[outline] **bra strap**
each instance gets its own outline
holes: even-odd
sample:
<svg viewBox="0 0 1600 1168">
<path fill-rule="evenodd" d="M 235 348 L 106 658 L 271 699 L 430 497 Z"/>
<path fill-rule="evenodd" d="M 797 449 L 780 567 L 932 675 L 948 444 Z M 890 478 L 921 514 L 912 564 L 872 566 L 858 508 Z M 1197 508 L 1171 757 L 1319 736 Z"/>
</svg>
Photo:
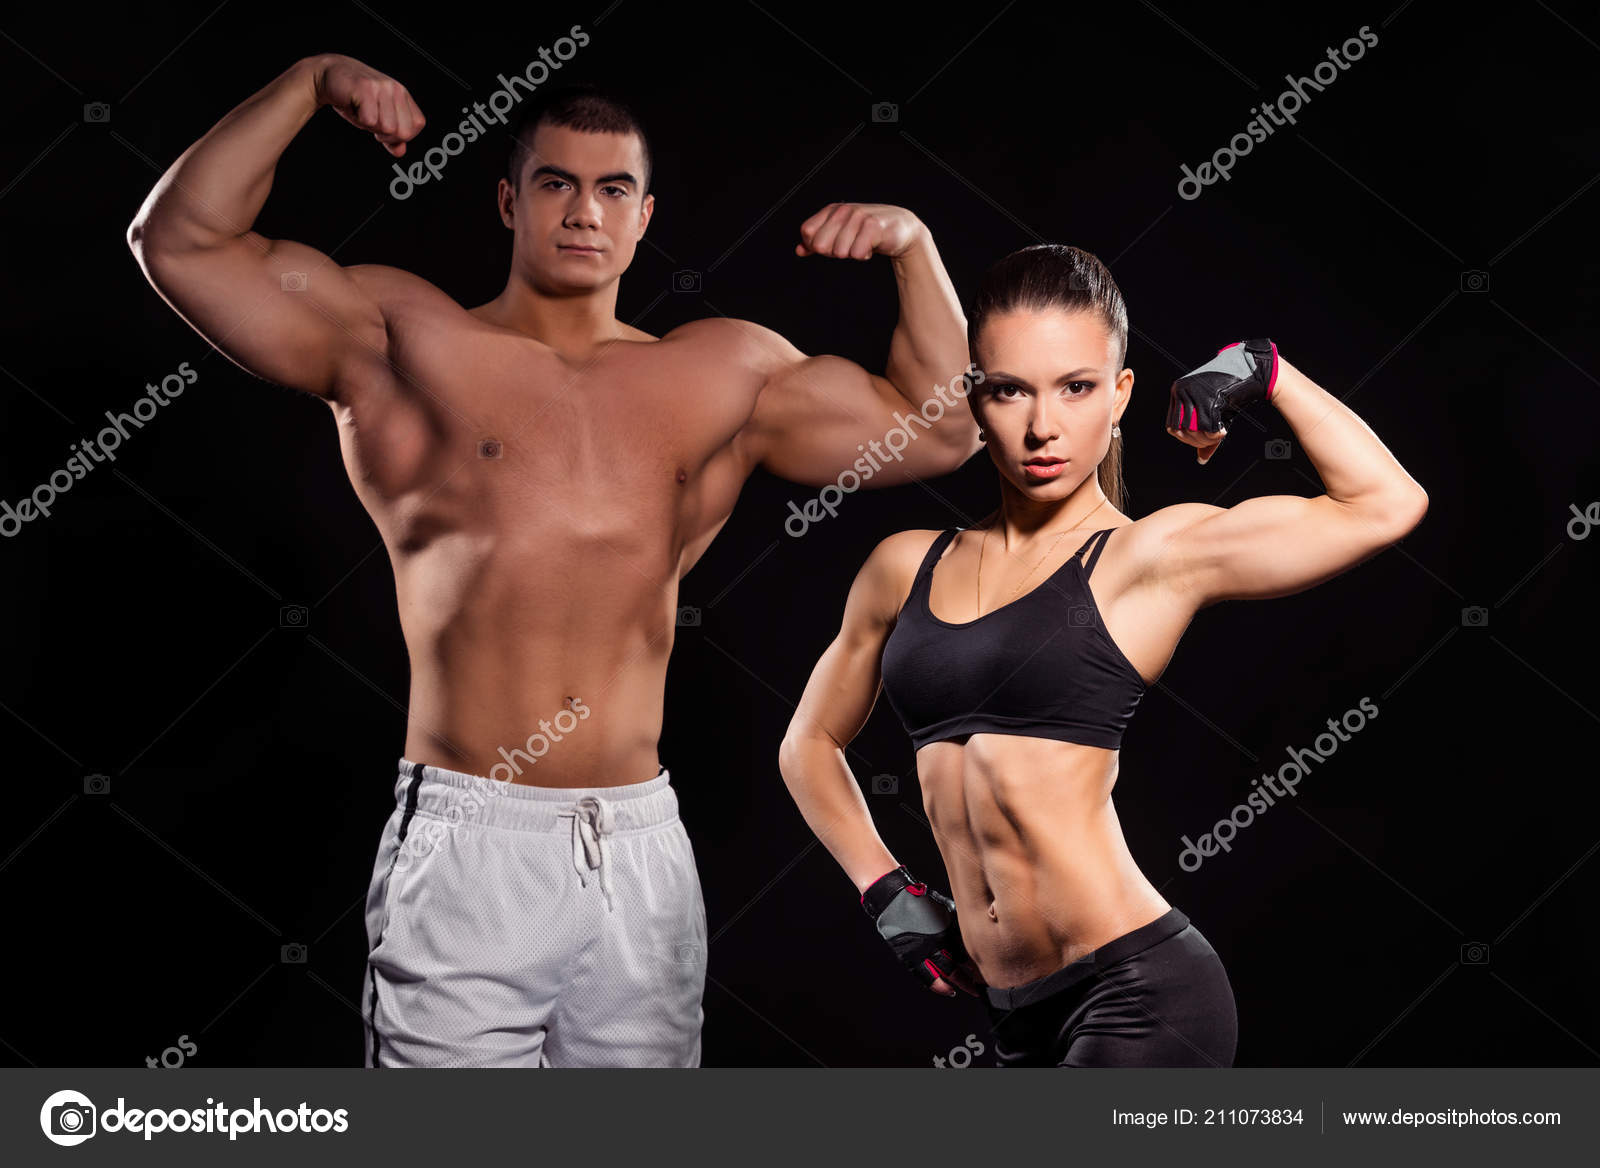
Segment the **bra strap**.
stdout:
<svg viewBox="0 0 1600 1168">
<path fill-rule="evenodd" d="M 931 544 L 920 565 L 913 583 L 912 593 L 927 580 L 931 579 L 933 567 L 949 544 L 961 529 L 957 528 L 949 528 L 941 532 Z"/>
<path fill-rule="evenodd" d="M 1075 555 L 1079 555 L 1092 544 L 1095 544 L 1094 549 L 1085 565 L 1085 579 L 1091 575 L 1098 559 L 1109 537 L 1110 532 L 1115 529 L 1108 528 L 1093 533 Z"/>
</svg>

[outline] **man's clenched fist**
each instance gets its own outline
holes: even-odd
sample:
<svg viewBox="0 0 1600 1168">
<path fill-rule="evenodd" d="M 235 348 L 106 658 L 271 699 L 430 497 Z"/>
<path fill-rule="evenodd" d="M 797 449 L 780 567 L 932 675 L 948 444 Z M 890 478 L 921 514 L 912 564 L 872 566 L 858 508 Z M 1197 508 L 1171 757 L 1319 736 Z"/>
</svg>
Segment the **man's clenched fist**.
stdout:
<svg viewBox="0 0 1600 1168">
<path fill-rule="evenodd" d="M 370 132 L 395 157 L 404 156 L 406 142 L 415 137 L 425 125 L 424 116 L 405 88 L 400 83 L 352 58 L 336 54 L 330 54 L 320 59 L 315 75 L 316 92 L 319 103 L 330 106 L 353 125 Z"/>
<path fill-rule="evenodd" d="M 926 232 L 926 227 L 907 209 L 889 205 L 848 203 L 831 203 L 806 220 L 800 227 L 801 243 L 796 245 L 796 256 L 818 255 L 865 260 L 876 254 L 898 256 L 909 250 Z"/>
</svg>

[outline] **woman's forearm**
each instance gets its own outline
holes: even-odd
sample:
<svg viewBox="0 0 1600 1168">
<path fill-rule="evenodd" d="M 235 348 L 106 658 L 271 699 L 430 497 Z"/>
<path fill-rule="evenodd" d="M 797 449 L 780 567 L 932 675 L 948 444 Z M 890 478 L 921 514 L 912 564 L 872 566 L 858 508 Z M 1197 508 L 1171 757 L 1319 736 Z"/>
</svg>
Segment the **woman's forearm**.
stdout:
<svg viewBox="0 0 1600 1168">
<path fill-rule="evenodd" d="M 785 737 L 780 753 L 780 769 L 784 782 L 810 828 L 861 892 L 898 864 L 877 833 L 863 795 L 841 751 L 830 739 L 792 735 Z"/>
<path fill-rule="evenodd" d="M 1270 400 L 1284 417 L 1333 500 L 1383 513 L 1398 507 L 1409 510 L 1418 498 L 1427 499 L 1424 491 L 1359 416 L 1280 356 L 1278 378 Z"/>
</svg>

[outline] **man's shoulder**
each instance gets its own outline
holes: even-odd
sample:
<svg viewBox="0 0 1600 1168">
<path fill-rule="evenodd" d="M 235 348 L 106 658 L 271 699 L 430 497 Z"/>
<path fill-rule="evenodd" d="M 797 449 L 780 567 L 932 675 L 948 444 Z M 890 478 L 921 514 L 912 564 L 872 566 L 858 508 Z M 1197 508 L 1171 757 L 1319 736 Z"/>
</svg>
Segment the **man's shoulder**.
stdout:
<svg viewBox="0 0 1600 1168">
<path fill-rule="evenodd" d="M 346 266 L 345 270 L 351 279 L 386 310 L 404 309 L 466 312 L 461 305 L 431 281 L 404 269 L 381 264 L 359 264 Z"/>
<path fill-rule="evenodd" d="M 662 342 L 680 342 L 703 347 L 715 352 L 719 358 L 768 375 L 804 359 L 804 354 L 779 333 L 762 325 L 735 318 L 716 316 L 687 322 L 673 329 L 662 337 Z"/>
</svg>

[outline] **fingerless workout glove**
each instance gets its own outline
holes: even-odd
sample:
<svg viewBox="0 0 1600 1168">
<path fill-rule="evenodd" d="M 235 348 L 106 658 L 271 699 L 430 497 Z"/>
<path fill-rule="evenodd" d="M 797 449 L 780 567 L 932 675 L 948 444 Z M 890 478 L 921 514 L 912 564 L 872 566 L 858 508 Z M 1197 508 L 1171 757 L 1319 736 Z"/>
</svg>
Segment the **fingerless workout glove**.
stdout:
<svg viewBox="0 0 1600 1168">
<path fill-rule="evenodd" d="M 948 976 L 966 957 L 957 926 L 953 901 L 913 879 L 903 866 L 888 872 L 872 884 L 861 896 L 861 904 L 899 960 L 928 987 L 935 979 Z"/>
<path fill-rule="evenodd" d="M 1278 370 L 1276 346 L 1269 338 L 1238 342 L 1224 348 L 1210 361 L 1178 378 L 1172 385 L 1167 424 L 1170 429 L 1193 432 L 1216 432 L 1226 429 L 1230 421 L 1244 406 L 1258 399 L 1270 400 Z"/>
</svg>

